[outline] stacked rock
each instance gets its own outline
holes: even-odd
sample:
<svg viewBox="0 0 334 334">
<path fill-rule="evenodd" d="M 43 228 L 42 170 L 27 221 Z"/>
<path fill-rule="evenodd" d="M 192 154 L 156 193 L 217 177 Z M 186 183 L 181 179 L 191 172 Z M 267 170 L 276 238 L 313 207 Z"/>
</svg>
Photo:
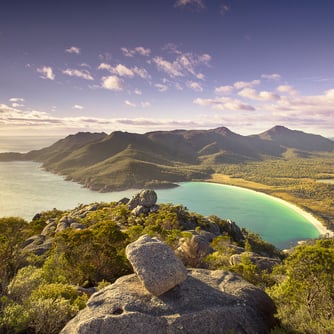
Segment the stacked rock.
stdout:
<svg viewBox="0 0 334 334">
<path fill-rule="evenodd" d="M 176 256 L 173 250 L 167 245 L 163 243 L 157 238 L 144 235 L 137 240 L 126 247 L 126 255 L 139 279 L 147 290 L 155 296 L 159 296 L 183 282 L 187 277 L 187 271 L 180 258 Z"/>
</svg>

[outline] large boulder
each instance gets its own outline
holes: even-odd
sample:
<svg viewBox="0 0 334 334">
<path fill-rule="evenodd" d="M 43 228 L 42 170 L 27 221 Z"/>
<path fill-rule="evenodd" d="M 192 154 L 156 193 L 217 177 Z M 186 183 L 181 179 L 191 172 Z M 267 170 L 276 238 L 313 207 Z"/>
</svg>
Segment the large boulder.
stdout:
<svg viewBox="0 0 334 334">
<path fill-rule="evenodd" d="M 187 271 L 181 260 L 177 257 L 172 249 L 167 245 L 156 238 L 148 235 L 144 235 L 137 240 L 126 247 L 126 255 L 136 273 L 146 289 L 154 295 L 159 296 L 184 281 L 187 277 Z"/>
<path fill-rule="evenodd" d="M 237 265 L 241 263 L 246 260 L 248 260 L 252 263 L 256 265 L 257 269 L 260 271 L 266 271 L 270 273 L 272 272 L 274 266 L 281 264 L 281 260 L 277 258 L 273 258 L 265 257 L 253 252 L 243 252 L 240 254 L 234 254 L 230 257 L 229 261 L 231 265 Z"/>
<path fill-rule="evenodd" d="M 194 267 L 202 267 L 206 264 L 204 260 L 206 256 L 213 252 L 213 250 L 209 243 L 212 241 L 212 235 L 208 232 L 202 231 L 203 235 L 193 234 L 191 238 L 180 238 L 178 248 L 176 249 L 176 253 L 183 261 L 187 266 Z"/>
<path fill-rule="evenodd" d="M 39 256 L 42 255 L 50 250 L 52 246 L 53 238 L 45 236 L 46 235 L 35 235 L 24 241 L 25 242 L 21 245 L 23 253 L 32 253 Z"/>
<path fill-rule="evenodd" d="M 226 333 L 261 334 L 269 333 L 271 328 L 275 325 L 275 306 L 271 299 L 262 291 L 233 273 L 221 270 L 213 271 L 202 269 L 193 269 L 188 271 L 188 277 L 184 282 L 173 289 L 158 297 L 151 294 L 142 285 L 137 275 L 133 274 L 122 277 L 113 284 L 92 295 L 87 304 L 86 308 L 79 312 L 77 316 L 69 322 L 61 332 L 61 334 L 188 334 L 216 334 Z"/>
<path fill-rule="evenodd" d="M 133 196 L 131 200 L 127 204 L 130 210 L 132 210 L 138 206 L 142 206 L 149 209 L 155 205 L 157 201 L 157 195 L 155 191 L 153 190 L 146 189 Z"/>
</svg>

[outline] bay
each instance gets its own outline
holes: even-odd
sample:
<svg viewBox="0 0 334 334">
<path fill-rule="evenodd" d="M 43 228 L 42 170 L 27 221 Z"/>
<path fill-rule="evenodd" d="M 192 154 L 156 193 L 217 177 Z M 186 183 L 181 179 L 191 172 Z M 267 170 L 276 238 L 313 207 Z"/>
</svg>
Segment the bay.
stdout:
<svg viewBox="0 0 334 334">
<path fill-rule="evenodd" d="M 264 239 L 272 243 L 281 249 L 293 246 L 300 240 L 318 237 L 320 232 L 304 217 L 289 207 L 264 194 L 242 188 L 218 184 L 197 182 L 180 183 L 179 187 L 171 189 L 157 190 L 158 202 L 165 203 L 181 204 L 185 206 L 191 211 L 206 215 L 214 215 L 235 221 L 240 227 L 244 227 L 258 234 Z M 29 221 L 36 213 L 54 208 L 62 210 L 72 209 L 80 204 L 85 204 L 102 201 L 106 202 L 117 201 L 124 197 L 130 198 L 139 190 L 131 189 L 126 191 L 107 193 L 100 193 L 89 190 L 74 182 L 65 181 L 61 176 L 44 171 L 37 162 L 0 162 L 0 216 L 21 216 Z"/>
</svg>

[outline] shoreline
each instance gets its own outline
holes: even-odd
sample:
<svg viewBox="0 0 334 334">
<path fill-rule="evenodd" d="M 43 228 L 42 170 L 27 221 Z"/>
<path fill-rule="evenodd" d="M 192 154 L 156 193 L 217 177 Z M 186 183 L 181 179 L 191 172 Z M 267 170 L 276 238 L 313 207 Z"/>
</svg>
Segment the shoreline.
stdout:
<svg viewBox="0 0 334 334">
<path fill-rule="evenodd" d="M 213 181 L 207 180 L 209 181 L 204 181 L 206 182 L 229 186 L 234 187 L 245 189 L 259 193 L 265 196 L 267 196 L 276 201 L 290 208 L 302 216 L 311 224 L 316 228 L 319 233 L 319 237 L 324 235 L 328 235 L 330 237 L 334 237 L 334 232 L 330 230 L 325 226 L 322 224 L 320 220 L 315 217 L 315 216 L 301 208 L 295 204 L 283 199 L 274 196 L 261 191 L 249 188 L 231 184 L 221 182 Z"/>
<path fill-rule="evenodd" d="M 270 197 L 274 200 L 285 205 L 286 206 L 290 208 L 302 216 L 314 226 L 318 231 L 320 235 L 318 236 L 326 235 L 327 233 L 330 237 L 334 237 L 334 232 L 330 230 L 325 226 L 315 217 L 310 213 L 292 203 L 277 197 L 263 193 L 261 194 L 263 194 Z"/>
</svg>

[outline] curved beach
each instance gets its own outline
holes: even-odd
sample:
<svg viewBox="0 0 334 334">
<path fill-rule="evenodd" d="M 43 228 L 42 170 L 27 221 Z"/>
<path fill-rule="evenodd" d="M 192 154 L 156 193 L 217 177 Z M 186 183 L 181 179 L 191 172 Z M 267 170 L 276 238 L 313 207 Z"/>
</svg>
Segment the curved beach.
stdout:
<svg viewBox="0 0 334 334">
<path fill-rule="evenodd" d="M 327 235 L 331 237 L 333 237 L 334 236 L 334 232 L 328 229 L 316 218 L 311 214 L 302 209 L 296 205 L 282 199 L 263 193 L 265 195 L 270 197 L 276 201 L 281 203 L 287 206 L 295 211 L 306 219 L 318 230 L 320 235 Z"/>
<path fill-rule="evenodd" d="M 316 218 L 311 214 L 302 209 L 296 205 L 289 202 L 285 200 L 263 193 L 261 194 L 263 194 L 270 197 L 274 200 L 290 208 L 302 216 L 308 221 L 318 230 L 319 234 L 319 236 L 321 236 L 325 235 L 329 237 L 334 237 L 334 232 L 328 229 Z M 283 252 L 287 252 L 290 250 L 288 249 L 284 249 Z M 300 240 L 301 243 L 304 240 Z"/>
<path fill-rule="evenodd" d="M 286 206 L 290 208 L 302 216 L 314 226 L 318 231 L 320 235 L 327 235 L 330 237 L 334 237 L 334 232 L 330 230 L 325 226 L 315 217 L 310 213 L 302 209 L 296 205 L 292 203 L 277 197 L 273 196 L 261 191 L 254 189 L 235 185 L 231 184 L 227 184 L 222 182 L 212 182 L 208 181 L 211 183 L 221 184 L 229 186 L 234 187 L 240 188 L 252 191 L 254 191 L 263 195 L 269 197 L 273 200 Z"/>
</svg>

